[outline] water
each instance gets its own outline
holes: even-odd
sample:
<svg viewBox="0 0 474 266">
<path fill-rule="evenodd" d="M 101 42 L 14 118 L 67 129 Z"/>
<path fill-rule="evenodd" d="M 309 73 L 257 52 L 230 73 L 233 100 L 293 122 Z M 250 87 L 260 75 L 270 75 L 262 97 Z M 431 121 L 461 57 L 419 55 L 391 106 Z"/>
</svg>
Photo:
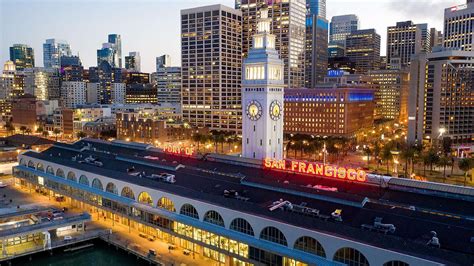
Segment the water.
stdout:
<svg viewBox="0 0 474 266">
<path fill-rule="evenodd" d="M 49 252 L 44 252 L 33 255 L 31 262 L 28 257 L 29 256 L 12 261 L 12 265 L 31 266 L 92 266 L 118 266 L 141 265 L 148 265 L 148 263 L 120 249 L 116 250 L 115 246 L 109 245 L 102 241 L 99 240 L 91 242 L 95 246 L 72 252 L 65 252 L 61 249 L 57 249 L 53 250 L 53 255 L 50 255 Z"/>
</svg>

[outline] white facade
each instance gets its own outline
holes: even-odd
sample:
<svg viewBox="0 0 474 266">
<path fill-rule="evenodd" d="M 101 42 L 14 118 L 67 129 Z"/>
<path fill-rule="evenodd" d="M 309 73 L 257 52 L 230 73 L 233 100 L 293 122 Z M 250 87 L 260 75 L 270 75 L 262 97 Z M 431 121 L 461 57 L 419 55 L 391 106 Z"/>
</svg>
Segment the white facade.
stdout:
<svg viewBox="0 0 474 266">
<path fill-rule="evenodd" d="M 47 39 L 45 43 L 43 45 L 43 55 L 44 67 L 53 68 L 60 68 L 61 66 L 61 56 L 71 56 L 71 51 L 70 46 L 66 41 L 55 39 Z"/>
<path fill-rule="evenodd" d="M 125 103 L 126 93 L 126 84 L 124 83 L 112 83 L 112 90 L 111 95 L 112 103 L 115 104 L 123 104 Z"/>
<path fill-rule="evenodd" d="M 78 105 L 85 104 L 87 96 L 86 91 L 86 83 L 81 81 L 63 81 L 61 87 L 61 105 L 64 107 L 69 108 L 73 108 Z"/>
<path fill-rule="evenodd" d="M 283 78 L 284 64 L 275 48 L 275 36 L 270 33 L 270 26 L 271 20 L 267 16 L 267 10 L 260 10 L 261 17 L 257 27 L 258 31 L 253 37 L 253 46 L 249 51 L 249 56 L 244 61 L 243 69 L 242 108 L 243 132 L 242 143 L 242 156 L 247 158 L 260 159 L 268 158 L 283 159 L 283 94 L 284 82 Z"/>
<path fill-rule="evenodd" d="M 25 93 L 31 94 L 37 97 L 38 100 L 58 99 L 60 90 L 59 85 L 59 75 L 56 69 L 48 68 L 42 68 L 36 67 L 34 68 L 28 68 L 24 70 L 25 78 Z"/>
</svg>

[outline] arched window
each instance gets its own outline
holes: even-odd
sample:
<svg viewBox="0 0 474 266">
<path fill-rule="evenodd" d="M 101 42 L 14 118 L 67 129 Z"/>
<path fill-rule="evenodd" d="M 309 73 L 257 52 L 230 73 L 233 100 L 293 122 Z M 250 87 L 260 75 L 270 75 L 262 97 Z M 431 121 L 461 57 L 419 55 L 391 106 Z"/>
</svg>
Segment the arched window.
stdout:
<svg viewBox="0 0 474 266">
<path fill-rule="evenodd" d="M 77 182 L 77 179 L 74 172 L 70 171 L 71 172 L 68 172 L 67 176 L 67 180 L 74 181 L 72 182 Z"/>
<path fill-rule="evenodd" d="M 190 204 L 183 204 L 180 210 L 180 214 L 185 215 L 192 218 L 197 219 L 199 219 L 199 216 L 197 210 Z"/>
<path fill-rule="evenodd" d="M 30 160 L 28 163 L 28 167 L 31 168 L 33 168 L 34 170 L 35 166 L 34 162 Z"/>
<path fill-rule="evenodd" d="M 36 167 L 37 170 L 40 171 L 44 172 L 44 167 L 42 163 L 38 163 Z"/>
<path fill-rule="evenodd" d="M 300 250 L 305 252 L 314 254 L 318 256 L 325 257 L 326 257 L 325 251 L 321 244 L 315 239 L 311 237 L 305 236 L 299 238 L 295 241 L 294 248 L 295 249 Z"/>
<path fill-rule="evenodd" d="M 409 264 L 401 261 L 391 261 L 384 263 L 383 266 L 409 266 Z"/>
<path fill-rule="evenodd" d="M 204 221 L 210 223 L 220 226 L 225 227 L 223 218 L 221 216 L 219 213 L 213 210 L 211 210 L 207 212 L 206 213 L 204 216 Z"/>
<path fill-rule="evenodd" d="M 138 202 L 143 203 L 148 205 L 153 206 L 153 200 L 150 195 L 146 192 L 141 192 L 138 197 Z"/>
<path fill-rule="evenodd" d="M 157 207 L 165 209 L 169 211 L 175 212 L 176 211 L 174 205 L 173 200 L 172 202 L 169 198 L 163 197 L 158 200 Z"/>
<path fill-rule="evenodd" d="M 56 172 L 56 176 L 60 177 L 65 178 L 65 176 L 64 171 L 60 168 L 58 168 Z"/>
<path fill-rule="evenodd" d="M 124 197 L 134 200 L 135 200 L 134 192 L 133 192 L 131 188 L 127 187 L 124 187 L 121 192 L 121 196 Z"/>
<path fill-rule="evenodd" d="M 239 218 L 237 218 L 233 220 L 230 225 L 230 229 L 235 231 L 243 233 L 249 235 L 254 236 L 254 232 L 252 227 L 245 219 Z"/>
<path fill-rule="evenodd" d="M 351 266 L 368 266 L 369 264 L 368 260 L 366 258 L 362 253 L 355 249 L 346 247 L 338 250 L 335 254 L 333 260 L 339 262 L 350 265 Z"/>
<path fill-rule="evenodd" d="M 111 182 L 109 182 L 106 187 L 106 192 L 112 193 L 118 195 L 118 190 L 115 184 Z"/>
<path fill-rule="evenodd" d="M 287 242 L 286 238 L 282 232 L 278 229 L 274 227 L 270 226 L 269 227 L 265 227 L 261 232 L 260 235 L 260 239 L 266 240 L 268 241 L 282 245 L 287 246 Z"/>
<path fill-rule="evenodd" d="M 54 174 L 54 170 L 51 166 L 47 166 L 46 172 L 49 174 L 55 175 Z"/>
<path fill-rule="evenodd" d="M 87 177 L 83 175 L 81 175 L 79 179 L 79 183 L 83 185 L 89 186 L 89 181 Z"/>
<path fill-rule="evenodd" d="M 21 157 L 19 164 L 25 166 L 27 165 L 26 160 L 22 158 Z"/>
<path fill-rule="evenodd" d="M 94 178 L 96 179 L 93 179 L 92 186 L 94 188 L 101 190 L 103 190 L 103 186 L 101 182 L 98 178 Z"/>
</svg>

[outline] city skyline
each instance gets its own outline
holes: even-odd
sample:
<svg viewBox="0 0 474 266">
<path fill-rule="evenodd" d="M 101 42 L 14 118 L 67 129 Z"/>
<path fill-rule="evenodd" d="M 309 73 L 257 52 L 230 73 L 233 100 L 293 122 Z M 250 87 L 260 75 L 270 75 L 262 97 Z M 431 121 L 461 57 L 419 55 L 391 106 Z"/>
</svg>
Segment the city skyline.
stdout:
<svg viewBox="0 0 474 266">
<path fill-rule="evenodd" d="M 4 62 L 9 59 L 8 48 L 17 43 L 27 44 L 35 50 L 35 56 L 36 66 L 43 66 L 43 50 L 42 46 L 46 39 L 52 38 L 63 39 L 68 42 L 74 55 L 79 54 L 84 66 L 88 67 L 96 65 L 96 50 L 100 48 L 108 34 L 115 33 L 122 35 L 122 43 L 123 56 L 132 51 L 140 52 L 142 59 L 142 72 L 155 72 L 155 57 L 164 54 L 170 54 L 172 58 L 172 65 L 180 66 L 180 47 L 179 26 L 179 13 L 181 9 L 214 4 L 223 4 L 230 7 L 234 7 L 234 0 L 202 0 L 195 2 L 186 0 L 174 1 L 163 6 L 166 1 L 155 1 L 141 0 L 137 2 L 111 1 L 103 0 L 96 4 L 89 1 L 75 1 L 66 5 L 54 0 L 41 2 L 15 1 L 1 0 L 0 5 L 0 21 L 2 25 L 10 25 L 13 21 L 16 27 L 4 27 L 1 32 L 0 47 L 4 52 L 0 53 L 0 61 Z M 331 0 L 327 4 L 327 17 L 328 21 L 333 15 L 354 14 L 360 17 L 361 29 L 375 28 L 382 38 L 381 45 L 382 55 L 385 55 L 386 31 L 387 26 L 393 26 L 399 21 L 411 20 L 415 23 L 428 23 L 428 26 L 442 30 L 442 25 L 444 8 L 464 3 L 464 0 L 434 1 L 394 1 L 390 0 L 378 1 Z M 108 14 L 109 21 L 102 21 L 104 7 L 113 5 Z M 20 22 L 15 16 L 14 10 L 23 10 L 24 15 Z M 126 16 L 130 18 L 123 23 L 116 22 Z M 374 9 L 384 11 L 373 14 Z M 47 16 L 55 11 L 59 11 L 53 16 Z M 87 19 L 81 14 L 88 14 Z M 34 23 L 41 19 L 42 23 Z M 55 23 L 56 19 L 62 23 Z"/>
</svg>

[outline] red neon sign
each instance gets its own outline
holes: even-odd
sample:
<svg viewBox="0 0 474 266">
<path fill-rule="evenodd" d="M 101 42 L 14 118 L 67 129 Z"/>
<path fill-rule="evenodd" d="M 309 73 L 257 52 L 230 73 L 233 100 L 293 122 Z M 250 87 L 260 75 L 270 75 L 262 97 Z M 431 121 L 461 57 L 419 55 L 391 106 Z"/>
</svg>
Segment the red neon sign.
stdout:
<svg viewBox="0 0 474 266">
<path fill-rule="evenodd" d="M 163 150 L 167 153 L 181 155 L 192 156 L 194 153 L 194 148 L 192 147 L 183 147 L 167 145 Z"/>
<path fill-rule="evenodd" d="M 364 171 L 351 168 L 348 168 L 331 165 L 325 165 L 320 163 L 312 162 L 306 162 L 291 160 L 278 160 L 270 158 L 266 158 L 264 161 L 264 167 L 268 169 L 273 169 L 282 170 L 299 173 L 313 175 L 335 178 L 352 181 L 365 182 L 367 179 L 367 173 Z"/>
</svg>

